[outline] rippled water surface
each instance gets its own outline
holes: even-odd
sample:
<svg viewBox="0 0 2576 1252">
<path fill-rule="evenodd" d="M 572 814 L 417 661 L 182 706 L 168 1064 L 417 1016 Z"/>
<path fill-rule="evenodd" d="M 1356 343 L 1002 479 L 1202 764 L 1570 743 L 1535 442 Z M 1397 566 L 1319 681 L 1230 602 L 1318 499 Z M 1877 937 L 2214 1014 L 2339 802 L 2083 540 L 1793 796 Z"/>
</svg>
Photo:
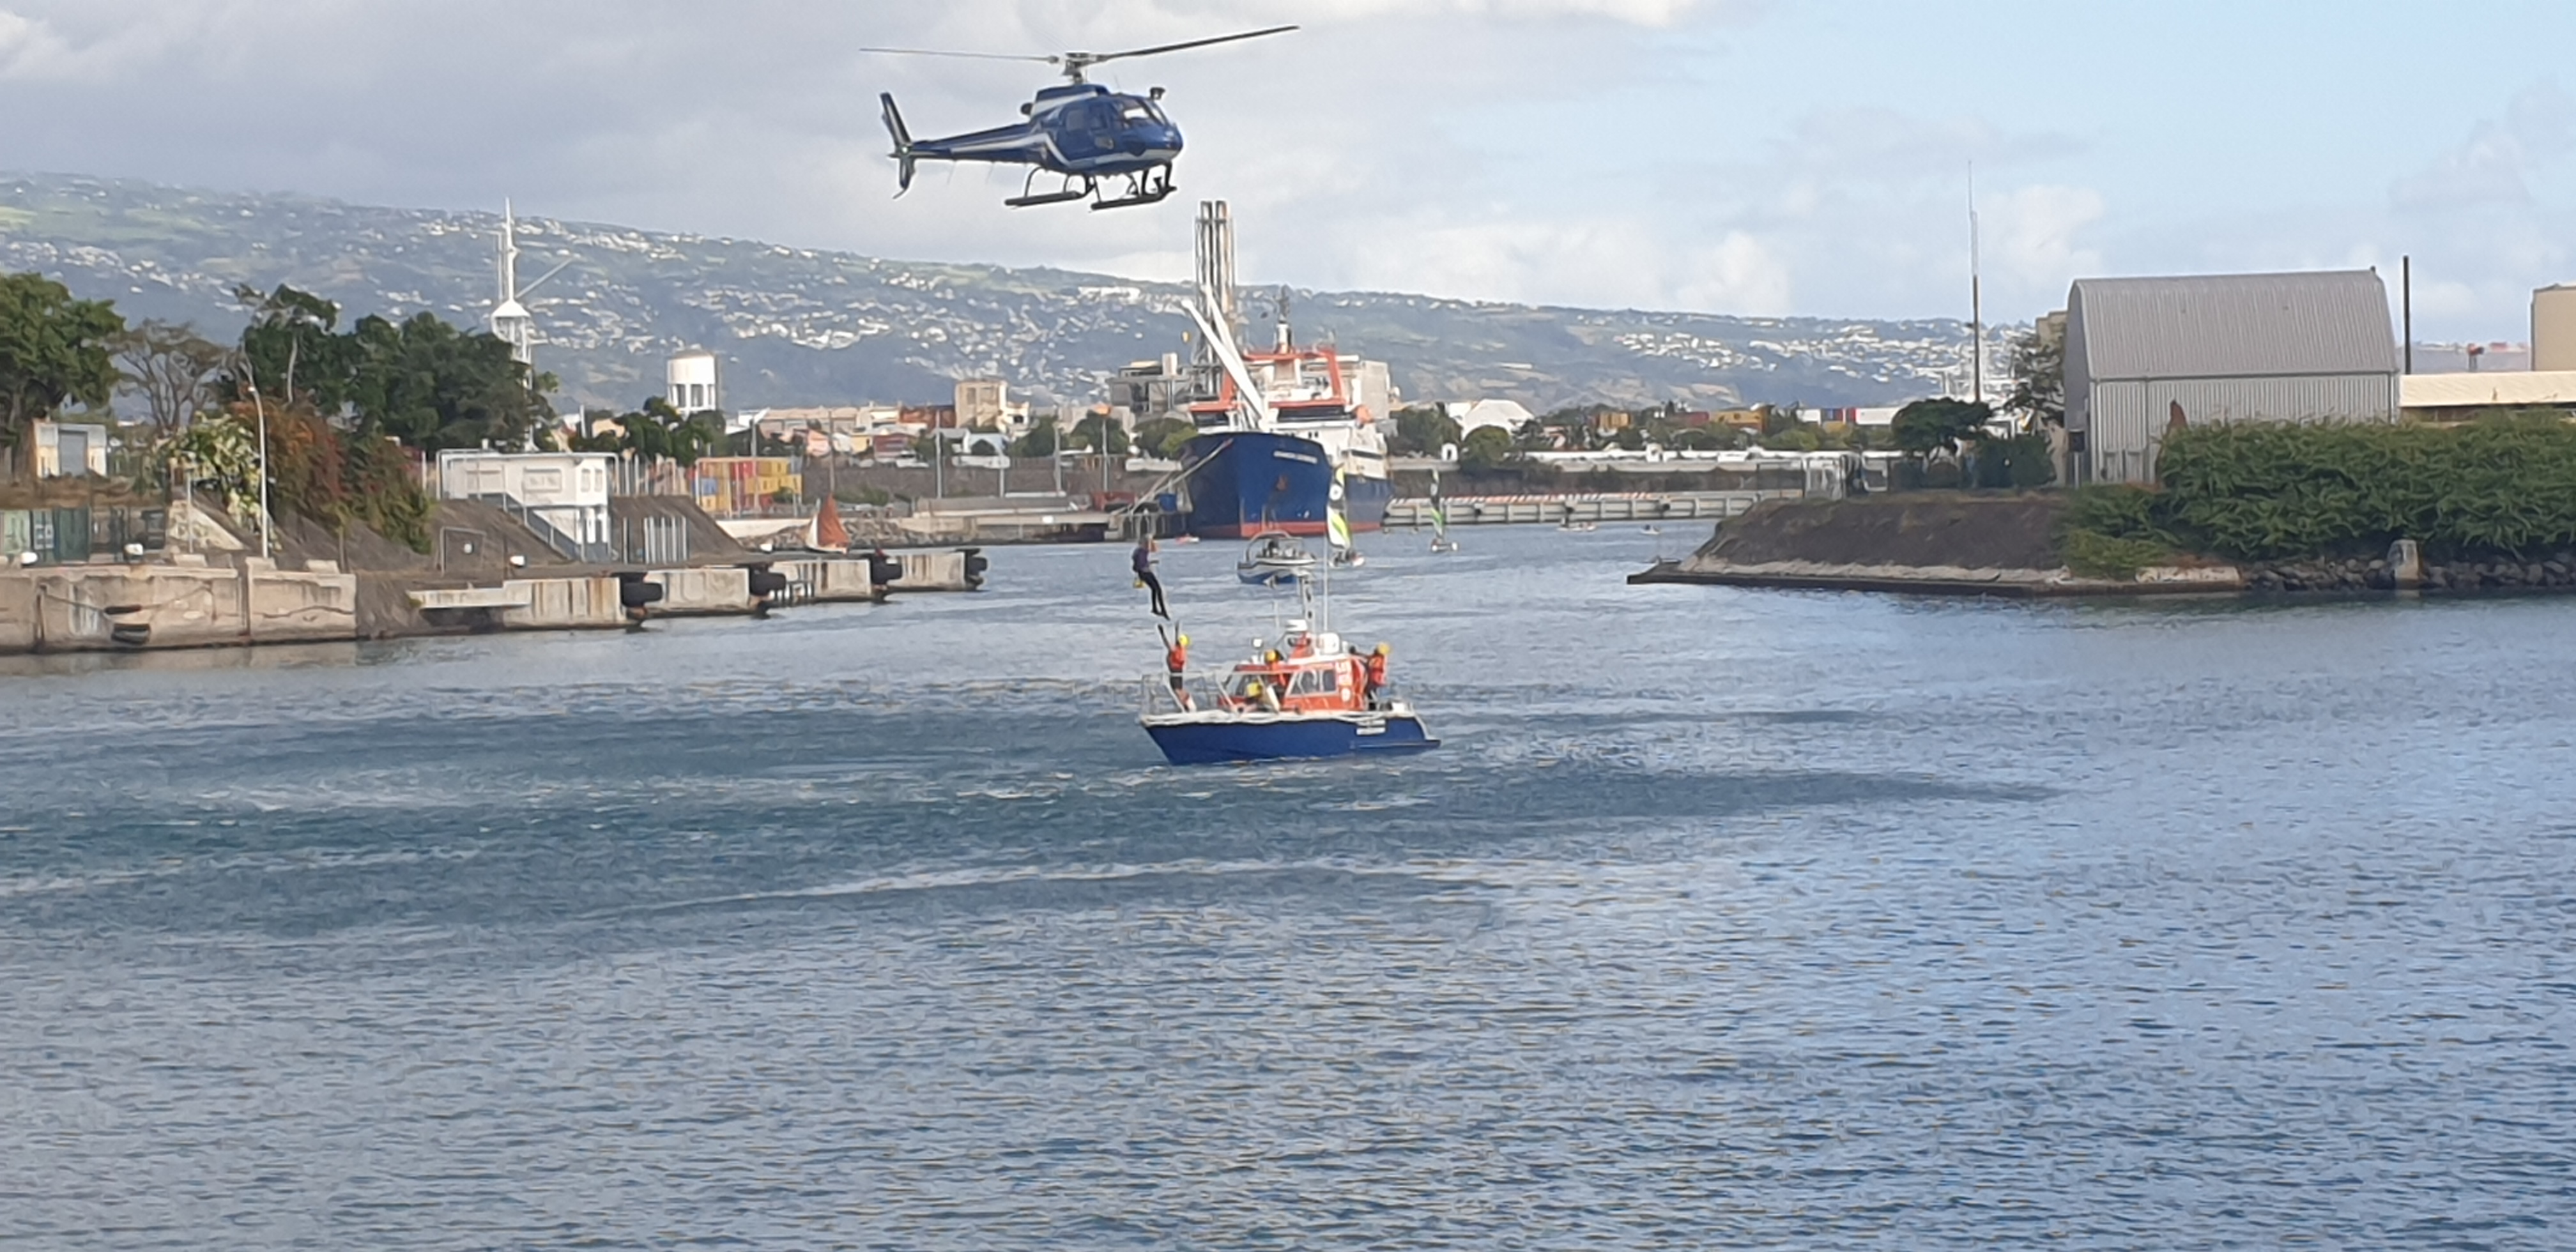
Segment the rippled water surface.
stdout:
<svg viewBox="0 0 2576 1252">
<path fill-rule="evenodd" d="M 2027 606 L 1622 585 L 1659 541 L 1636 533 L 1470 530 L 1453 558 L 1390 535 L 1337 604 L 1354 635 L 1385 639 L 1445 748 L 1396 763 L 1172 770 L 1133 724 L 1137 678 L 1158 656 L 1117 549 L 999 550 L 991 592 L 594 637 L 503 637 L 99 662 L 47 658 L 0 672 L 0 1245 L 38 1247 L 884 1246 L 893 1248 L 1466 1246 L 2576 1246 L 2576 602 Z M 1176 605 L 1208 657 L 1269 629 L 1269 610 L 1214 543 L 1168 552 Z"/>
</svg>

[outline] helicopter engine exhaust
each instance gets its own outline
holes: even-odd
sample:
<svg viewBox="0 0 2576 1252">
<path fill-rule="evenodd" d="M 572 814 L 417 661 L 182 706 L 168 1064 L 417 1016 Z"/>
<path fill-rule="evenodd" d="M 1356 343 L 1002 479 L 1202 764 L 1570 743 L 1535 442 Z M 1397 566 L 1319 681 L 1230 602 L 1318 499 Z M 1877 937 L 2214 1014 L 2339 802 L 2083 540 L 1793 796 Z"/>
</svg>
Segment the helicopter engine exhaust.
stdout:
<svg viewBox="0 0 2576 1252">
<path fill-rule="evenodd" d="M 881 93 L 883 118 L 894 145 L 893 155 L 899 162 L 899 196 L 909 189 L 916 170 L 917 160 L 908 130 L 890 93 Z"/>
</svg>

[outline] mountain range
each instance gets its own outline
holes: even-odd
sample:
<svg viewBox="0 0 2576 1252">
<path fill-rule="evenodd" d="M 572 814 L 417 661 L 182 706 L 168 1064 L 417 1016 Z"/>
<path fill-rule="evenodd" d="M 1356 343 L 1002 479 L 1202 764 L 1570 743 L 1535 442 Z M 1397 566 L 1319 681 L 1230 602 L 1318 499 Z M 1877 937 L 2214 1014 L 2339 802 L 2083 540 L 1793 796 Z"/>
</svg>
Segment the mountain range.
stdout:
<svg viewBox="0 0 2576 1252">
<path fill-rule="evenodd" d="M 561 379 L 560 403 L 631 405 L 660 391 L 662 359 L 676 351 L 706 347 L 723 357 L 728 407 L 946 401 L 956 378 L 997 375 L 1039 403 L 1098 400 L 1108 371 L 1184 349 L 1186 285 L 1057 270 L 897 260 L 758 242 L 535 217 L 517 221 L 523 283 L 562 267 L 527 299 L 540 329 L 539 366 Z M 1582 403 L 1869 405 L 1936 394 L 1965 361 L 1968 327 L 1955 320 L 1842 320 L 1532 306 L 1386 292 L 1289 292 L 1297 338 L 1386 362 L 1407 401 L 1505 398 L 1539 411 Z M 480 329 L 494 302 L 499 214 L 365 206 L 300 195 L 181 189 L 134 180 L 0 173 L 0 269 L 43 271 L 85 298 L 112 299 L 127 317 L 188 322 L 228 340 L 242 321 L 234 289 L 289 284 L 338 301 L 348 318 L 428 312 Z M 1267 324 L 1255 324 L 1246 337 L 1267 343 Z"/>
</svg>

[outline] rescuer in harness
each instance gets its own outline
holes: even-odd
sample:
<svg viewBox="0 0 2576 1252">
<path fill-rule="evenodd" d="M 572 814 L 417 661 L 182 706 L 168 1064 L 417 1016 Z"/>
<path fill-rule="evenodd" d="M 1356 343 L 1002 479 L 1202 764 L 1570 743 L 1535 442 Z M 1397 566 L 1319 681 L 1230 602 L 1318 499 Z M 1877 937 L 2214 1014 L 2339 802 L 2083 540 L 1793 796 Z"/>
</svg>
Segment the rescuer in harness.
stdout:
<svg viewBox="0 0 2576 1252">
<path fill-rule="evenodd" d="M 1388 644 L 1382 642 L 1364 659 L 1362 669 L 1364 707 L 1380 708 L 1386 686 L 1391 650 Z"/>
<path fill-rule="evenodd" d="M 1153 568 L 1157 543 L 1150 534 L 1141 535 L 1131 555 L 1131 565 L 1137 585 L 1149 589 L 1151 612 L 1170 621 L 1163 587 Z"/>
</svg>

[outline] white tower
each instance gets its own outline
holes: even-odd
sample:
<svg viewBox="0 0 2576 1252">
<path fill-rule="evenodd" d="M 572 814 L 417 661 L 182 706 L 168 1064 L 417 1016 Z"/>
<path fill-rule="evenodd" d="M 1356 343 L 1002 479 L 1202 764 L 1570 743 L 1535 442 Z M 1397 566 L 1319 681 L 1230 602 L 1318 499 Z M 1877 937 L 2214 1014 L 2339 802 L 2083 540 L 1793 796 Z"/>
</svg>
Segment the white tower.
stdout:
<svg viewBox="0 0 2576 1252">
<path fill-rule="evenodd" d="M 514 213 L 506 200 L 499 246 L 497 273 L 497 302 L 489 320 L 491 333 L 511 345 L 514 359 L 533 369 L 533 346 L 535 335 L 533 319 L 521 301 L 521 291 L 517 282 Z"/>
<path fill-rule="evenodd" d="M 719 360 L 713 352 L 692 349 L 665 359 L 666 397 L 672 408 L 683 414 L 722 409 Z"/>
</svg>

